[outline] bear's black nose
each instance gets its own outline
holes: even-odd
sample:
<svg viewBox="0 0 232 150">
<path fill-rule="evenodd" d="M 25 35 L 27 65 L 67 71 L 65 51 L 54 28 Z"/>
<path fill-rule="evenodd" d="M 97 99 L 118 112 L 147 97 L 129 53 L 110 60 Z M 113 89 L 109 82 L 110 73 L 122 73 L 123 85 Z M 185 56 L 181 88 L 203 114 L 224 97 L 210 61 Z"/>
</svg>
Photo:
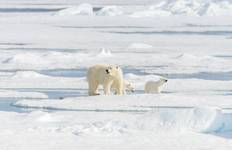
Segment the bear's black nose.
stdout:
<svg viewBox="0 0 232 150">
<path fill-rule="evenodd" d="M 169 81 L 167 80 L 166 78 L 165 82 Z"/>
<path fill-rule="evenodd" d="M 106 68 L 106 73 L 109 74 L 109 70 L 107 69 Z"/>
</svg>

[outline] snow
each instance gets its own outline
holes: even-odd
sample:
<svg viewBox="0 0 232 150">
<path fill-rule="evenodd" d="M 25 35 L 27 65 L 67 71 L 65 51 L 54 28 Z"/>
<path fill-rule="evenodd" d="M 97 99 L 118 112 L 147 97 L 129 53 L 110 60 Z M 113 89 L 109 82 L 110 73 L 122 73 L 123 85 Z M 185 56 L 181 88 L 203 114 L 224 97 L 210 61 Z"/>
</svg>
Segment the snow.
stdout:
<svg viewBox="0 0 232 150">
<path fill-rule="evenodd" d="M 174 1 L 166 0 L 159 3 L 149 7 L 149 10 L 144 11 L 136 12 L 131 16 L 134 17 L 146 17 L 163 16 L 178 15 L 197 16 L 231 16 L 232 5 L 230 0 L 217 1 L 213 0 L 203 1 L 205 0 L 195 0 L 191 1 L 187 0 L 180 0 Z"/>
<path fill-rule="evenodd" d="M 168 149 L 171 147 L 179 148 L 190 145 L 194 142 L 194 145 L 188 147 L 188 149 L 196 149 L 200 147 L 210 149 L 225 149 L 230 148 L 231 141 L 228 139 L 223 139 L 214 132 L 215 129 L 219 128 L 221 123 L 225 123 L 227 125 L 232 125 L 226 120 L 218 120 L 218 116 L 229 115 L 231 118 L 231 113 L 223 113 L 220 109 L 208 108 L 197 108 L 189 111 L 171 112 L 155 112 L 143 114 L 103 113 L 97 113 L 94 118 L 90 112 L 81 112 L 77 113 L 73 112 L 56 112 L 52 113 L 37 111 L 26 114 L 6 113 L 1 111 L 1 136 L 6 137 L 0 139 L 2 147 L 6 147 L 11 150 L 17 146 L 17 149 L 21 150 L 27 148 L 34 150 L 39 148 L 44 150 L 53 149 L 61 149 L 65 148 L 74 149 L 94 149 L 103 148 L 116 149 L 120 147 L 123 149 L 139 149 L 143 147 L 147 149 L 157 148 Z M 201 134 L 200 132 L 205 132 L 207 129 L 207 134 Z M 8 145 L 10 138 L 11 144 Z M 120 146 L 119 144 L 123 144 L 125 146 Z M 194 128 L 197 132 L 193 132 Z"/>
<path fill-rule="evenodd" d="M 80 5 L 64 9 L 59 11 L 56 15 L 62 16 L 77 15 L 93 15 L 93 8 L 91 4 L 85 3 L 84 4 L 80 4 Z"/>
<path fill-rule="evenodd" d="M 102 48 L 99 53 L 98 55 L 97 53 L 97 57 L 112 57 L 113 56 L 110 50 L 106 50 L 105 48 Z"/>
<path fill-rule="evenodd" d="M 21 92 L 9 90 L 0 90 L 0 97 L 3 98 L 9 98 L 9 97 L 13 98 L 11 97 L 16 98 L 32 98 L 45 99 L 49 97 L 46 95 L 47 94 L 36 92 Z"/>
<path fill-rule="evenodd" d="M 76 78 L 58 77 L 53 77 L 45 75 L 32 71 L 17 71 L 19 72 L 15 72 L 13 75 L 2 77 L 0 83 L 1 84 L 0 88 L 49 88 L 62 89 L 66 88 L 71 89 L 79 87 L 81 88 L 82 87 L 78 86 L 79 84 L 83 85 L 87 84 L 86 82 L 86 78 L 84 77 L 80 78 Z"/>
<path fill-rule="evenodd" d="M 179 131 L 190 130 L 196 132 L 210 133 L 211 132 L 220 132 L 231 131 L 231 118 L 228 116 L 232 114 L 227 113 L 223 113 L 219 108 L 209 107 L 197 107 L 195 108 L 190 110 L 174 111 L 157 111 L 150 113 L 145 114 L 141 119 L 143 120 L 140 120 L 142 124 L 141 126 L 146 129 L 155 130 L 162 128 L 164 128 L 167 130 L 172 130 Z"/>
<path fill-rule="evenodd" d="M 153 47 L 153 46 L 148 44 L 142 43 L 133 43 L 129 45 L 128 48 L 129 49 L 149 49 Z"/>
<path fill-rule="evenodd" d="M 205 106 L 209 106 L 225 108 L 232 108 L 232 104 L 230 100 L 230 97 L 213 95 L 214 96 L 196 96 L 192 95 L 170 94 L 155 95 L 149 94 L 132 94 L 134 95 L 120 96 L 122 97 L 114 96 L 110 96 L 86 97 L 68 98 L 61 100 L 57 101 L 45 100 L 26 100 L 18 101 L 14 104 L 15 106 L 37 108 L 44 108 L 66 110 L 75 110 L 106 111 L 148 111 L 153 108 L 168 107 L 185 107 L 190 108 L 199 106 L 203 105 Z"/>
<path fill-rule="evenodd" d="M 171 15 L 168 11 L 158 10 L 143 10 L 145 11 L 141 11 L 135 12 L 128 16 L 137 18 L 144 17 L 166 17 Z"/>
<path fill-rule="evenodd" d="M 56 15 L 61 16 L 79 15 L 90 16 L 96 15 L 97 16 L 114 16 L 123 15 L 123 12 L 121 7 L 115 6 L 114 5 L 110 6 L 106 6 L 102 8 L 95 13 L 93 10 L 93 6 L 92 5 L 87 3 L 84 3 L 77 6 L 75 6 L 63 9 L 56 13 Z"/>
<path fill-rule="evenodd" d="M 0 26 L 1 30 L 0 45 L 0 139 L 1 149 L 8 150 L 49 150 L 53 149 L 60 150 L 66 149 L 71 150 L 125 149 L 142 150 L 158 149 L 173 150 L 181 149 L 196 150 L 225 150 L 232 149 L 231 139 L 232 135 L 232 74 L 232 46 L 231 42 L 232 24 L 231 18 L 232 4 L 230 0 L 163 0 L 133 0 L 129 1 L 121 0 L 49 0 L 45 1 L 19 0 L 6 1 L 2 0 L 0 4 Z M 100 96 L 88 96 L 88 85 L 86 79 L 87 68 L 96 64 L 116 64 L 123 68 L 125 79 L 135 86 L 135 92 L 120 96 L 114 95 L 102 96 L 103 90 L 100 86 Z M 167 78 L 168 82 L 163 85 L 162 94 L 144 94 L 144 84 L 150 80 L 156 81 L 163 77 Z"/>
<path fill-rule="evenodd" d="M 101 16 L 118 16 L 123 14 L 122 8 L 117 6 L 106 6 L 104 7 L 98 11 L 97 10 L 96 15 Z"/>
<path fill-rule="evenodd" d="M 100 64 L 104 63 L 113 64 L 117 64 L 123 67 L 126 66 L 135 66 L 139 67 L 148 66 L 166 66 L 160 70 L 160 68 L 154 68 L 153 72 L 160 73 L 187 73 L 210 72 L 221 72 L 219 71 L 227 72 L 232 71 L 232 61 L 222 58 L 217 58 L 213 56 L 207 55 L 193 55 L 188 53 L 184 53 L 176 54 L 176 56 L 159 53 L 151 55 L 146 53 L 142 54 L 138 53 L 133 53 L 134 51 L 130 51 L 133 49 L 139 52 L 144 49 L 152 49 L 149 45 L 137 44 L 130 45 L 128 50 L 123 53 L 115 53 L 107 48 L 103 48 L 98 54 L 90 53 L 86 53 L 76 52 L 72 53 L 64 52 L 42 52 L 18 54 L 14 54 L 14 56 L 8 56 L 0 63 L 2 66 L 1 70 L 11 70 L 15 69 L 24 70 L 38 70 L 61 69 L 67 69 L 86 68 L 95 64 Z M 128 56 L 124 55 L 127 51 Z M 120 62 L 116 61 L 120 58 Z M 112 59 L 112 57 L 116 58 L 118 59 Z M 147 71 L 151 74 L 152 72 Z M 134 55 L 129 55 L 132 53 Z M 140 59 L 136 58 L 140 57 Z"/>
<path fill-rule="evenodd" d="M 166 17 L 175 15 L 196 16 L 231 16 L 232 5 L 230 1 L 228 0 L 219 1 L 211 0 L 206 1 L 202 0 L 195 0 L 191 1 L 187 0 L 179 0 L 175 1 L 165 0 L 148 7 L 144 10 L 137 11 L 133 10 L 130 11 L 129 14 L 130 17 L 142 18 L 143 17 Z M 77 6 L 67 8 L 59 11 L 59 12 L 55 14 L 61 16 L 76 15 L 96 15 L 93 11 L 93 7 L 92 5 L 87 3 L 84 3 Z M 109 6 L 105 6 L 98 11 L 96 13 L 97 16 L 109 16 L 128 15 L 128 13 L 124 14 L 123 9 L 123 8 L 118 6 L 112 5 L 107 5 Z"/>
</svg>

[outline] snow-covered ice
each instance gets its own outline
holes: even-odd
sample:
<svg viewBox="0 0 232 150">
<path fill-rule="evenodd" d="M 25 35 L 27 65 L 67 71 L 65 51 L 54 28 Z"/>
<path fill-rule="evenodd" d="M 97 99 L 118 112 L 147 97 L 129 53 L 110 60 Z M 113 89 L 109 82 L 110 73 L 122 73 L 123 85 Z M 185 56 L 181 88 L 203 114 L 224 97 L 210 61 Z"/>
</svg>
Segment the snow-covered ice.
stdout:
<svg viewBox="0 0 232 150">
<path fill-rule="evenodd" d="M 232 20 L 232 2 L 228 0 L 132 0 L 128 1 L 122 0 L 49 0 L 43 1 L 21 0 L 2 0 L 0 4 L 0 26 L 1 30 L 0 45 L 0 139 L 1 150 L 49 150 L 53 149 L 58 150 L 68 149 L 69 150 L 127 149 L 142 150 L 158 149 L 173 150 L 179 149 L 196 150 L 225 150 L 232 149 L 232 62 Z M 125 79 L 129 81 L 135 88 L 135 92 L 121 96 L 113 95 L 88 96 L 88 85 L 86 79 L 87 68 L 96 64 L 116 64 L 122 67 Z M 147 80 L 158 80 L 162 77 L 168 78 L 168 82 L 163 87 L 162 94 L 144 94 L 144 86 Z M 104 93 L 100 87 L 100 93 Z"/>
</svg>

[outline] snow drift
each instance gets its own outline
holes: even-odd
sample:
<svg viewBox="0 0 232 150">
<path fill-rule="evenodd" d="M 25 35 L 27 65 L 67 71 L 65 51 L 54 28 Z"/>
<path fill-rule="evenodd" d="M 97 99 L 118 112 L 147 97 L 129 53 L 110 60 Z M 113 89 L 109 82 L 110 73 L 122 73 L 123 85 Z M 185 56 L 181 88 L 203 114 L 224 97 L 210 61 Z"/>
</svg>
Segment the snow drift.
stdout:
<svg viewBox="0 0 232 150">
<path fill-rule="evenodd" d="M 232 131 L 232 114 L 230 113 L 223 113 L 221 109 L 212 107 L 197 107 L 193 109 L 173 110 L 168 109 L 164 110 L 160 109 L 161 110 L 155 110 L 151 113 L 146 114 L 140 121 L 141 123 L 141 127 L 147 129 L 156 130 L 162 128 L 162 129 L 179 131 L 188 130 L 199 132 L 207 133 L 214 132 L 223 132 Z"/>
</svg>

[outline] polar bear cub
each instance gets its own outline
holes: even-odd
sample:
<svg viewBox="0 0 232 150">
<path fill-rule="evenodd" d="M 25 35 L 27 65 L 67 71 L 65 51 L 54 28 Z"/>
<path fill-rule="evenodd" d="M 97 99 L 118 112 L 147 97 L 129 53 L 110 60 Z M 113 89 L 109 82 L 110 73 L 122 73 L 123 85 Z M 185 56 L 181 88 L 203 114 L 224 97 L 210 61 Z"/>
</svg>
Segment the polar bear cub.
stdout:
<svg viewBox="0 0 232 150">
<path fill-rule="evenodd" d="M 87 73 L 87 77 L 89 89 L 89 95 L 98 95 L 100 94 L 98 90 L 99 86 L 99 85 L 103 85 L 104 93 L 106 95 L 110 94 L 110 92 L 112 84 L 114 84 L 114 85 L 116 92 L 117 95 L 122 95 L 123 93 L 123 74 L 122 70 L 119 66 L 109 65 L 95 65 L 91 67 L 90 67 Z"/>
<path fill-rule="evenodd" d="M 126 94 L 127 90 L 129 92 L 134 92 L 135 89 L 133 85 L 128 81 L 124 79 L 123 82 L 123 94 Z M 116 84 L 113 83 L 111 87 L 111 89 L 116 90 L 117 87 Z"/>
<path fill-rule="evenodd" d="M 149 93 L 154 94 L 161 93 L 162 87 L 162 85 L 168 81 L 167 79 L 163 78 L 162 78 L 157 81 L 147 81 L 145 85 L 145 93 Z"/>
</svg>

